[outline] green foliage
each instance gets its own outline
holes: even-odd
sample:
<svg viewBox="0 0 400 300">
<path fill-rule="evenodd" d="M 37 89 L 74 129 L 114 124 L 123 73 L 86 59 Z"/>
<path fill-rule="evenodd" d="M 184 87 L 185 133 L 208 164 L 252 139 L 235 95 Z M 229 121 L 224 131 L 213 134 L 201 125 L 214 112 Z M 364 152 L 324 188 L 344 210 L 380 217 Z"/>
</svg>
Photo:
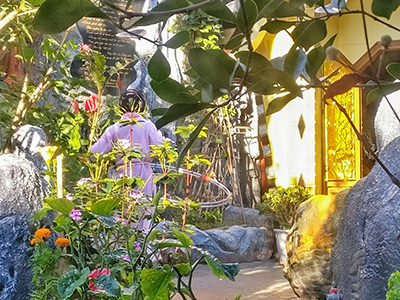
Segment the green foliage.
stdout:
<svg viewBox="0 0 400 300">
<path fill-rule="evenodd" d="M 286 229 L 290 228 L 293 224 L 296 212 L 300 204 L 310 198 L 311 194 L 308 193 L 306 189 L 300 186 L 296 186 L 285 188 L 280 187 L 276 190 L 273 190 L 263 195 L 261 203 L 257 205 L 257 207 L 261 213 L 272 213 L 275 217 L 281 228 Z"/>
<path fill-rule="evenodd" d="M 399 271 L 395 271 L 397 272 L 392 273 L 389 278 L 388 281 L 388 290 L 386 294 L 386 300 L 396 300 L 400 298 L 400 273 Z"/>
</svg>

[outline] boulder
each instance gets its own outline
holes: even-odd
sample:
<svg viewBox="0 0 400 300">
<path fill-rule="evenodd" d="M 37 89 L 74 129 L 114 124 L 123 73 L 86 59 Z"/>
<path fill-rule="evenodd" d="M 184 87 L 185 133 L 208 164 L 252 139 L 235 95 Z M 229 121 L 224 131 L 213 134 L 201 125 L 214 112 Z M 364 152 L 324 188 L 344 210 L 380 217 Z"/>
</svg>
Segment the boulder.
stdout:
<svg viewBox="0 0 400 300">
<path fill-rule="evenodd" d="M 311 198 L 300 205 L 297 211 L 294 224 L 289 231 L 286 244 L 288 259 L 283 271 L 294 291 L 302 299 L 326 299 L 332 284 L 332 262 L 331 253 L 336 235 L 337 231 L 339 216 L 348 190 L 339 193 L 336 197 L 332 196 L 317 195 Z"/>
<path fill-rule="evenodd" d="M 195 234 L 192 236 L 194 245 L 209 252 L 225 263 L 248 262 L 265 260 L 271 258 L 275 250 L 274 238 L 270 236 L 269 232 L 266 228 L 248 227 L 244 227 L 235 225 L 226 229 L 214 229 L 203 231 L 195 228 Z"/>
<path fill-rule="evenodd" d="M 271 231 L 271 236 L 274 236 L 272 231 L 274 227 L 274 216 L 265 214 L 260 214 L 260 211 L 256 209 L 236 207 L 237 206 L 228 206 L 223 213 L 223 222 L 227 224 L 234 224 L 238 225 L 243 224 L 254 227 L 263 227 Z"/>
<path fill-rule="evenodd" d="M 333 274 L 334 280 L 343 294 L 343 299 L 359 300 L 368 299 L 384 299 L 387 288 L 387 281 L 391 273 L 400 269 L 400 241 L 398 237 L 400 230 L 400 188 L 392 183 L 389 177 L 379 165 L 375 164 L 371 172 L 364 178 L 356 183 L 349 191 L 340 218 L 337 235 L 333 251 Z M 400 178 L 400 138 L 396 138 L 381 151 L 379 157 L 396 178 Z"/>
<path fill-rule="evenodd" d="M 0 172 L 1 176 L 0 183 L 0 300 L 24 300 L 29 298 L 29 292 L 31 285 L 31 275 L 29 263 L 29 242 L 31 235 L 30 220 L 33 214 L 40 209 L 45 195 L 45 191 L 40 173 L 36 168 L 33 163 L 24 158 L 18 156 L 14 154 L 5 154 L 0 156 Z"/>
</svg>

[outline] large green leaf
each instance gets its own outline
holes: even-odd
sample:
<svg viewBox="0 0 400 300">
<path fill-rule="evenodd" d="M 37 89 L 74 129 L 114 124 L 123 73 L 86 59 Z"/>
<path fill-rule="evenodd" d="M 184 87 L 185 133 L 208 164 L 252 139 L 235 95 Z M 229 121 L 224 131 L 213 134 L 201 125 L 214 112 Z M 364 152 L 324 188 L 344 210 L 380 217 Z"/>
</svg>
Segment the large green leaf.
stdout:
<svg viewBox="0 0 400 300">
<path fill-rule="evenodd" d="M 244 6 L 241 6 L 237 14 L 237 23 L 238 27 L 243 33 L 250 32 L 251 32 L 251 29 L 257 20 L 258 10 L 256 3 L 252 0 L 245 0 L 244 2 Z M 246 18 L 245 20 L 244 16 L 245 14 Z"/>
<path fill-rule="evenodd" d="M 91 17 L 106 18 L 108 17 L 89 0 L 46 0 L 40 7 L 34 18 L 33 23 L 34 29 L 35 29 L 43 33 L 50 34 L 58 33 L 64 31 L 84 17 Z"/>
<path fill-rule="evenodd" d="M 393 78 L 397 79 L 400 79 L 400 63 L 391 63 L 386 66 L 387 73 L 388 72 Z"/>
<path fill-rule="evenodd" d="M 307 57 L 303 50 L 301 48 L 296 50 L 296 46 L 293 46 L 287 55 L 285 60 L 284 69 L 287 72 L 292 75 L 292 77 L 296 79 L 302 74 L 305 69 L 307 62 Z"/>
<path fill-rule="evenodd" d="M 326 56 L 326 49 L 333 44 L 334 41 L 336 37 L 336 35 L 334 35 L 327 41 L 323 47 L 319 46 L 311 50 L 307 55 L 307 64 L 306 68 L 308 75 L 312 77 L 312 78 L 316 78 L 316 75 L 319 70 L 323 64 L 325 60 Z"/>
<path fill-rule="evenodd" d="M 265 30 L 270 33 L 275 34 L 281 31 L 289 28 L 295 24 L 297 22 L 292 22 L 280 20 L 272 20 L 270 21 L 269 21 L 260 28 L 260 30 Z"/>
<path fill-rule="evenodd" d="M 149 15 L 144 16 L 134 23 L 134 26 L 143 26 L 158 23 L 164 21 L 166 21 L 172 14 L 173 16 L 173 12 L 169 12 L 176 9 L 183 8 L 191 5 L 190 4 L 189 2 L 185 0 L 164 0 L 159 4 L 151 10 Z M 152 15 L 151 12 L 165 12 L 165 14 L 158 14 Z"/>
<path fill-rule="evenodd" d="M 111 275 L 105 275 L 97 277 L 95 281 L 96 287 L 104 289 L 106 293 L 112 296 L 117 298 L 121 296 L 121 289 L 119 284 L 115 277 Z"/>
<path fill-rule="evenodd" d="M 254 74 L 251 74 L 250 79 L 250 84 L 249 89 L 254 92 L 267 95 L 268 94 L 273 94 L 283 89 L 292 93 L 297 96 L 302 97 L 302 93 L 300 88 L 292 76 L 286 72 L 278 69 L 272 68 L 265 68 Z M 280 90 L 276 91 L 276 86 L 278 83 L 280 87 Z M 270 87 L 275 87 L 271 90 Z M 271 91 L 266 93 L 265 91 Z"/>
<path fill-rule="evenodd" d="M 245 37 L 243 34 L 239 34 L 234 36 L 225 44 L 224 49 L 233 50 L 235 50 L 241 47 L 242 44 Z"/>
<path fill-rule="evenodd" d="M 381 87 L 378 87 L 370 91 L 367 96 L 366 103 L 368 104 L 379 101 L 386 95 L 388 95 L 396 91 L 400 90 L 400 83 L 395 83 L 388 85 L 384 85 L 380 88 Z"/>
<path fill-rule="evenodd" d="M 208 252 L 204 250 L 200 250 L 201 254 L 203 255 L 206 262 L 210 268 L 214 275 L 221 279 L 225 279 L 227 278 L 232 281 L 235 281 L 235 277 L 236 277 L 240 270 L 240 268 L 238 264 L 237 263 L 233 264 L 222 263 L 220 260 Z M 198 250 L 200 249 L 196 248 L 194 249 Z"/>
<path fill-rule="evenodd" d="M 233 13 L 231 11 L 223 2 L 224 1 L 216 1 L 200 8 L 207 14 L 228 22 L 233 23 L 235 23 L 235 17 Z M 191 2 L 195 4 L 200 3 L 205 1 L 203 0 L 188 0 Z"/>
<path fill-rule="evenodd" d="M 178 169 L 187 153 L 187 152 L 193 144 L 198 138 L 199 134 L 203 128 L 205 124 L 217 108 L 214 108 L 213 110 L 209 112 L 197 126 L 195 130 L 191 133 L 185 144 L 179 154 L 177 161 L 177 167 Z"/>
<path fill-rule="evenodd" d="M 208 82 L 214 86 L 230 90 L 232 88 L 230 81 L 231 75 L 235 67 L 235 61 L 226 54 L 221 50 L 211 50 L 207 51 L 200 48 L 194 48 L 189 51 L 188 59 L 191 67 L 204 81 Z"/>
<path fill-rule="evenodd" d="M 246 65 L 247 65 L 248 59 L 251 52 L 250 66 L 249 68 L 251 72 L 257 72 L 265 68 L 271 68 L 272 66 L 268 59 L 267 59 L 262 55 L 256 52 L 242 51 L 239 52 L 234 55 L 239 59 L 240 59 L 240 62 Z"/>
<path fill-rule="evenodd" d="M 85 283 L 88 278 L 90 271 L 87 267 L 80 271 L 78 269 L 74 268 L 70 269 L 67 273 L 63 274 L 58 280 L 57 285 L 57 290 L 59 294 L 63 300 L 69 298 L 74 292 L 78 287 Z"/>
<path fill-rule="evenodd" d="M 188 31 L 181 31 L 168 40 L 164 45 L 169 48 L 176 49 L 180 47 L 186 43 L 190 41 L 190 35 Z"/>
<path fill-rule="evenodd" d="M 304 12 L 297 7 L 299 6 L 294 5 L 283 0 L 269 0 L 265 1 L 258 1 L 259 13 L 258 18 L 262 17 L 269 18 L 281 18 L 293 16 L 304 16 Z"/>
<path fill-rule="evenodd" d="M 160 128 L 176 120 L 187 116 L 204 109 L 207 108 L 211 107 L 211 105 L 207 103 L 176 103 L 169 107 L 167 112 L 158 120 L 157 119 L 156 124 L 157 128 Z"/>
<path fill-rule="evenodd" d="M 92 213 L 99 215 L 107 215 L 111 214 L 114 209 L 119 203 L 119 199 L 106 199 L 104 200 L 100 200 L 92 204 L 91 209 Z"/>
<path fill-rule="evenodd" d="M 175 228 L 172 228 L 174 235 L 184 247 L 190 247 L 193 243 L 193 241 L 191 237 L 185 233 Z"/>
<path fill-rule="evenodd" d="M 293 30 L 292 35 L 295 44 L 303 47 L 307 50 L 312 46 L 316 44 L 322 40 L 326 37 L 327 31 L 325 21 L 321 20 L 313 20 L 311 21 L 306 21 L 300 24 Z"/>
<path fill-rule="evenodd" d="M 45 199 L 46 203 L 53 209 L 63 214 L 68 215 L 70 215 L 69 214 L 75 206 L 74 203 L 64 198 L 51 198 L 49 197 Z"/>
<path fill-rule="evenodd" d="M 267 108 L 266 115 L 267 116 L 277 112 L 281 110 L 287 104 L 292 100 L 296 98 L 296 95 L 294 95 L 290 93 L 290 94 L 273 99 L 269 104 Z"/>
<path fill-rule="evenodd" d="M 148 300 L 165 300 L 169 299 L 168 296 L 168 286 L 173 278 L 173 273 L 168 270 L 164 269 L 143 269 L 141 272 L 141 282 L 142 290 Z"/>
<path fill-rule="evenodd" d="M 398 8 L 400 4 L 400 0 L 373 0 L 372 5 L 372 11 L 374 15 L 385 17 L 389 19 L 394 11 Z"/>
<path fill-rule="evenodd" d="M 148 72 L 150 76 L 153 80 L 157 82 L 161 82 L 167 79 L 171 73 L 171 69 L 169 64 L 167 60 L 160 49 L 158 49 L 155 53 L 150 60 L 148 64 Z"/>
<path fill-rule="evenodd" d="M 191 95 L 187 89 L 183 85 L 176 81 L 168 77 L 167 79 L 161 82 L 151 81 L 150 84 L 155 93 L 163 100 L 173 104 L 180 103 L 198 103 L 202 100 Z"/>
</svg>

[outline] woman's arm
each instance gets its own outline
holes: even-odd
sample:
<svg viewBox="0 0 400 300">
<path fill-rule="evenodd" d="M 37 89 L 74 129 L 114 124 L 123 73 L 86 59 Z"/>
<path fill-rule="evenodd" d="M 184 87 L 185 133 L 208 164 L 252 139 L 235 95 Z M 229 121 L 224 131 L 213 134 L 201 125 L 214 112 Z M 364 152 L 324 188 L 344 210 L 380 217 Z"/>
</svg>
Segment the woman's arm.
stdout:
<svg viewBox="0 0 400 300">
<path fill-rule="evenodd" d="M 115 124 L 106 129 L 106 130 L 98 141 L 90 148 L 90 152 L 97 153 L 107 153 L 111 151 L 113 147 L 113 143 L 117 142 L 116 141 L 115 126 Z"/>
</svg>

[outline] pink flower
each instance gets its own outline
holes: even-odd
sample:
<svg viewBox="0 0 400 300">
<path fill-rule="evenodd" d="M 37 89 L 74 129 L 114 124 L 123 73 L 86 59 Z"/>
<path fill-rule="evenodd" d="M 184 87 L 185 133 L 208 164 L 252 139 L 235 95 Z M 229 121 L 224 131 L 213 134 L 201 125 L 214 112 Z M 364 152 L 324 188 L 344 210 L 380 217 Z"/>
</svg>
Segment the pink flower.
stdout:
<svg viewBox="0 0 400 300">
<path fill-rule="evenodd" d="M 91 272 L 88 276 L 88 278 L 97 278 L 100 276 L 108 275 L 111 274 L 111 270 L 107 268 L 104 268 L 99 271 L 99 269 L 96 269 Z M 92 291 L 96 291 L 99 290 L 94 284 L 94 283 L 91 279 L 89 282 L 89 287 Z"/>
<path fill-rule="evenodd" d="M 82 218 L 82 213 L 80 209 L 72 209 L 72 210 L 69 215 L 70 215 L 71 218 L 76 221 L 80 221 Z"/>
<path fill-rule="evenodd" d="M 90 46 L 89 45 L 84 43 L 80 43 L 81 51 L 86 53 L 87 52 L 90 50 Z"/>
<path fill-rule="evenodd" d="M 140 243 L 139 243 L 135 241 L 134 244 L 135 250 L 137 251 L 141 250 L 141 248 Z"/>
<path fill-rule="evenodd" d="M 96 96 L 92 96 L 86 100 L 85 103 L 85 108 L 89 113 L 90 114 L 94 112 L 98 109 L 99 104 L 99 100 Z"/>
<path fill-rule="evenodd" d="M 134 192 L 131 192 L 130 196 L 136 200 L 140 200 L 142 198 L 142 194 L 141 192 L 137 192 L 133 191 Z"/>
<path fill-rule="evenodd" d="M 85 183 L 90 182 L 93 180 L 89 177 L 83 177 L 82 179 L 81 177 L 77 183 L 78 186 L 83 186 Z"/>
<path fill-rule="evenodd" d="M 72 194 L 70 193 L 69 193 L 64 196 L 67 200 L 72 201 L 74 200 L 74 198 Z"/>
<path fill-rule="evenodd" d="M 71 104 L 72 110 L 73 108 L 73 113 L 75 114 L 79 113 L 79 102 L 75 99 L 74 99 Z"/>
<path fill-rule="evenodd" d="M 130 259 L 129 255 L 122 255 L 121 258 L 126 261 L 130 261 Z"/>
</svg>

